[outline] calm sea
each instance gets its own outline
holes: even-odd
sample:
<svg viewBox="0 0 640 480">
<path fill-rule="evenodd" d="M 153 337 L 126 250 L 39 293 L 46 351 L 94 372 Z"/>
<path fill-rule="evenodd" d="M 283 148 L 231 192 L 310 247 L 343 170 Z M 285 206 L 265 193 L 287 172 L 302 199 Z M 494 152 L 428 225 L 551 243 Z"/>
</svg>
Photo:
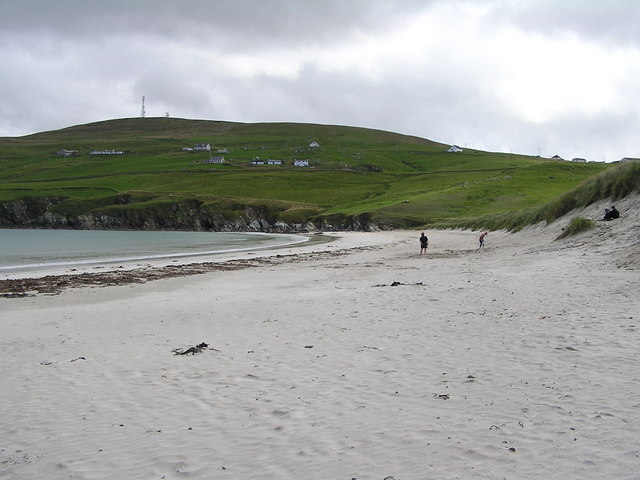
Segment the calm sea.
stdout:
<svg viewBox="0 0 640 480">
<path fill-rule="evenodd" d="M 258 250 L 298 244 L 308 241 L 307 236 L 287 234 L 175 232 L 159 231 L 107 231 L 0 229 L 0 272 L 28 269 L 35 270 L 78 265 L 151 260 Z"/>
</svg>

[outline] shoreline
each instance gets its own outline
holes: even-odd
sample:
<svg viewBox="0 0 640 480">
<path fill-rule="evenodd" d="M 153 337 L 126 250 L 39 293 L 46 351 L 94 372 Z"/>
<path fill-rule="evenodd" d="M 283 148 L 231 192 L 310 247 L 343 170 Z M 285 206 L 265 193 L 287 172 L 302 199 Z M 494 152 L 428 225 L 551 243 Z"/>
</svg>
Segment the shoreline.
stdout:
<svg viewBox="0 0 640 480">
<path fill-rule="evenodd" d="M 247 254 L 266 251 L 266 252 L 325 242 L 331 239 L 315 238 L 322 236 L 313 234 L 284 234 L 283 236 L 300 237 L 294 241 L 272 245 L 224 249 L 224 250 L 194 252 L 182 251 L 176 251 L 169 253 L 147 254 L 141 257 L 115 253 L 107 257 L 94 256 L 96 258 L 78 259 L 60 262 L 52 261 L 30 265 L 0 266 L 0 279 L 13 279 L 51 275 L 70 274 L 76 272 L 87 272 L 97 269 L 135 269 L 143 265 L 150 266 L 155 265 L 160 266 L 178 262 L 188 262 L 192 260 L 208 261 L 220 258 L 233 258 Z M 264 234 L 257 232 L 249 233 L 241 232 L 240 235 L 259 235 L 274 236 L 274 234 Z M 44 231 L 40 228 L 38 232 Z"/>
<path fill-rule="evenodd" d="M 284 255 L 275 253 L 281 248 L 292 248 L 289 246 L 270 249 L 270 253 L 243 259 L 219 259 L 215 261 L 208 261 L 188 263 L 164 264 L 147 264 L 146 266 L 120 267 L 94 265 L 90 267 L 93 271 L 80 271 L 76 268 L 72 268 L 66 273 L 45 274 L 33 276 L 0 279 L 0 297 L 10 298 L 29 297 L 39 294 L 57 295 L 70 288 L 120 286 L 143 283 L 170 278 L 204 274 L 217 271 L 225 271 L 264 266 L 279 263 L 281 258 L 286 257 L 289 263 L 302 260 L 301 255 L 308 255 L 319 256 L 326 252 L 314 252 L 309 254 L 291 253 Z M 334 251 L 329 255 L 337 255 L 340 251 Z M 255 253 L 246 253 L 246 255 L 255 255 Z M 203 257 L 203 255 L 194 255 L 194 257 Z M 106 269 L 103 271 L 94 271 L 97 269 Z"/>
<path fill-rule="evenodd" d="M 57 295 L 70 288 L 128 285 L 169 278 L 204 274 L 209 272 L 234 270 L 276 264 L 286 262 L 290 263 L 324 255 L 340 255 L 354 249 L 366 248 L 363 242 L 366 235 L 367 240 L 374 238 L 374 243 L 388 241 L 383 239 L 385 234 L 365 232 L 333 232 L 320 234 L 308 235 L 309 240 L 299 244 L 260 248 L 252 251 L 230 252 L 150 259 L 146 261 L 114 262 L 97 262 L 83 265 L 60 266 L 35 271 L 28 269 L 21 271 L 6 272 L 0 276 L 0 297 L 9 298 L 30 297 L 40 294 Z"/>
</svg>

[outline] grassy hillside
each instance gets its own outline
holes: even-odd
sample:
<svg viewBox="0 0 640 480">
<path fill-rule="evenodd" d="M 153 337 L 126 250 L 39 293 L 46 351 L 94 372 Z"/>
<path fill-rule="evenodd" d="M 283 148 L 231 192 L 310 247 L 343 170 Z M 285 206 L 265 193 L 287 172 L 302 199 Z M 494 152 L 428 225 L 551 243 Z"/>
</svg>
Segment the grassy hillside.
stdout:
<svg viewBox="0 0 640 480">
<path fill-rule="evenodd" d="M 447 228 L 453 227 L 460 228 L 488 228 L 494 230 L 504 229 L 516 232 L 526 226 L 544 222 L 550 223 L 575 209 L 584 207 L 605 199 L 614 201 L 623 198 L 632 193 L 640 193 L 640 163 L 635 162 L 617 164 L 600 173 L 585 180 L 577 186 L 551 200 L 541 205 L 524 210 L 485 215 L 469 219 L 450 219 L 441 223 L 436 227 Z"/>
<path fill-rule="evenodd" d="M 279 215 L 301 218 L 366 215 L 374 222 L 397 226 L 416 226 L 478 217 L 539 207 L 607 168 L 605 164 L 579 164 L 519 155 L 494 153 L 466 149 L 459 153 L 445 153 L 448 146 L 420 138 L 382 131 L 352 127 L 285 123 L 261 123 L 251 124 L 166 118 L 135 118 L 104 121 L 16 138 L 0 138 L 0 201 L 56 196 L 63 200 L 56 208 L 67 215 L 117 209 L 142 210 L 164 202 L 191 201 L 210 206 L 233 204 L 278 205 Z M 213 153 L 183 151 L 198 143 L 210 143 Z M 124 155 L 89 155 L 93 149 L 125 151 Z M 281 160 L 283 165 L 251 165 L 257 158 Z M 225 164 L 206 163 L 211 154 L 225 156 Z M 62 149 L 78 151 L 78 156 L 62 157 L 55 153 Z M 294 159 L 307 159 L 310 167 L 293 167 Z M 315 148 L 309 146 L 312 140 L 321 145 Z"/>
</svg>

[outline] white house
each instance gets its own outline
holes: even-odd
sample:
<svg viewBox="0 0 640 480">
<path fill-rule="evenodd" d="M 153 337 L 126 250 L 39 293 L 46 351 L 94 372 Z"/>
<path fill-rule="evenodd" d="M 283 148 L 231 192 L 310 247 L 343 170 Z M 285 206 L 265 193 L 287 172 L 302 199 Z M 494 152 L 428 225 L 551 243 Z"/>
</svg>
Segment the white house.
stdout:
<svg viewBox="0 0 640 480">
<path fill-rule="evenodd" d="M 268 165 L 281 165 L 282 163 L 282 161 L 280 160 L 274 160 L 268 159 L 267 162 Z"/>
<path fill-rule="evenodd" d="M 640 160 L 640 158 L 626 157 L 623 158 L 619 161 L 625 163 L 630 162 L 639 162 Z"/>
<path fill-rule="evenodd" d="M 551 157 L 551 159 L 556 160 L 564 160 L 563 158 L 558 155 L 553 155 L 555 156 Z"/>
<path fill-rule="evenodd" d="M 572 162 L 579 163 L 586 163 L 587 161 L 587 160 L 583 158 L 576 157 L 572 159 Z"/>
<path fill-rule="evenodd" d="M 201 143 L 194 145 L 193 150 L 196 151 L 211 151 L 211 147 L 210 144 L 206 143 Z"/>
<path fill-rule="evenodd" d="M 308 160 L 294 160 L 294 166 L 299 167 L 308 167 L 309 165 L 309 164 Z"/>
<path fill-rule="evenodd" d="M 448 149 L 445 151 L 449 153 L 453 153 L 462 152 L 463 150 L 463 149 L 456 145 L 453 145 Z"/>
<path fill-rule="evenodd" d="M 309 147 L 312 148 L 316 148 L 320 147 L 320 145 L 319 143 L 315 141 L 312 141 L 309 143 Z"/>
<path fill-rule="evenodd" d="M 78 150 L 69 150 L 63 149 L 57 151 L 57 155 L 60 156 L 65 157 L 78 156 L 79 154 Z"/>
<path fill-rule="evenodd" d="M 220 164 L 225 163 L 225 158 L 222 156 L 212 156 L 214 157 L 210 157 L 205 163 L 216 164 Z"/>
<path fill-rule="evenodd" d="M 122 155 L 126 152 L 123 151 L 111 150 L 94 150 L 89 153 L 92 155 Z"/>
</svg>

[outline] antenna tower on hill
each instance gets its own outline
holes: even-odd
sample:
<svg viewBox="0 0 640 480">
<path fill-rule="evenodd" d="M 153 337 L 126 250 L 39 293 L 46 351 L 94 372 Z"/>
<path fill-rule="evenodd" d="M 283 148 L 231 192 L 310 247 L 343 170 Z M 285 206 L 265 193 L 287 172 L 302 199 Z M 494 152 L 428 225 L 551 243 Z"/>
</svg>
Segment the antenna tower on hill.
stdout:
<svg viewBox="0 0 640 480">
<path fill-rule="evenodd" d="M 142 96 L 142 100 L 141 115 L 142 118 L 145 118 L 145 96 Z"/>
</svg>

